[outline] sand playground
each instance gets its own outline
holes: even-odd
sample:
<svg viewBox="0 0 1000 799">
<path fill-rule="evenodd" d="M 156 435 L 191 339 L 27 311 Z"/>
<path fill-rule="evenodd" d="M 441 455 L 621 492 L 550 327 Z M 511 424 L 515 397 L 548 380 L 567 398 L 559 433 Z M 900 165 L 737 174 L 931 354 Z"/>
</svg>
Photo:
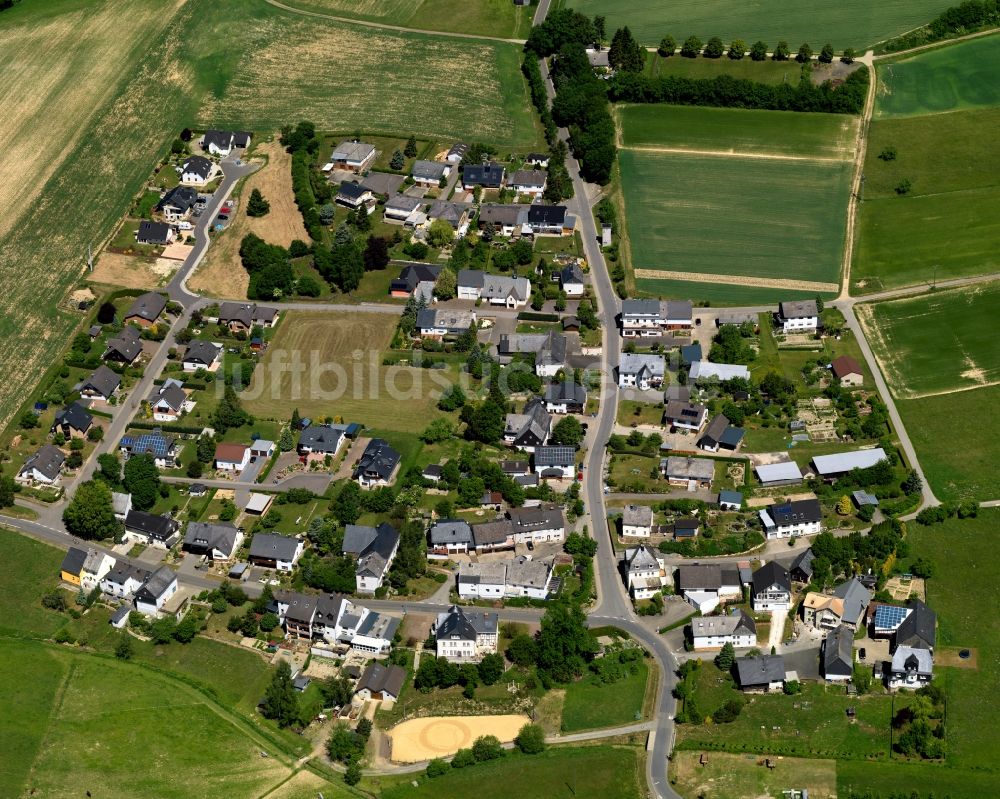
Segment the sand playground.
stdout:
<svg viewBox="0 0 1000 799">
<path fill-rule="evenodd" d="M 388 732 L 391 748 L 390 760 L 399 763 L 412 763 L 452 755 L 460 749 L 470 747 L 476 738 L 485 735 L 494 735 L 503 743 L 512 742 L 522 727 L 531 721 L 526 715 L 498 715 L 494 716 L 465 716 L 416 718 L 401 723 Z"/>
</svg>

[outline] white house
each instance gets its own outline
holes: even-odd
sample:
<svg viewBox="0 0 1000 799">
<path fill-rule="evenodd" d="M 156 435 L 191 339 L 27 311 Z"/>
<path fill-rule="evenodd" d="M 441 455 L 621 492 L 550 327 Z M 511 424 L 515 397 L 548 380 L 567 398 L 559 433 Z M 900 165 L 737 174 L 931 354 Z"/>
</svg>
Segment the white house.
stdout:
<svg viewBox="0 0 1000 799">
<path fill-rule="evenodd" d="M 176 543 L 179 537 L 178 532 L 179 527 L 178 522 L 168 517 L 133 509 L 127 513 L 124 525 L 124 540 L 139 543 L 143 543 L 156 548 L 169 549 Z"/>
<path fill-rule="evenodd" d="M 201 369 L 211 372 L 217 371 L 221 361 L 222 344 L 195 339 L 188 344 L 183 357 L 183 371 L 188 372 L 194 372 Z"/>
<path fill-rule="evenodd" d="M 665 363 L 662 355 L 631 353 L 622 353 L 618 373 L 618 384 L 620 388 L 637 388 L 641 390 L 648 390 L 662 385 L 665 372 Z"/>
<path fill-rule="evenodd" d="M 629 504 L 624 507 L 622 515 L 622 536 L 627 537 L 648 538 L 651 534 L 653 522 L 653 512 L 651 507 L 647 506 Z"/>
<path fill-rule="evenodd" d="M 459 336 L 476 329 L 477 319 L 475 312 L 458 309 L 432 308 L 423 308 L 418 311 L 416 321 L 416 330 L 421 337 L 441 340 L 447 337 Z"/>
<path fill-rule="evenodd" d="M 498 641 L 498 614 L 472 609 L 465 610 L 453 605 L 447 612 L 439 614 L 432 631 L 435 637 L 437 657 L 443 657 L 452 662 L 479 662 L 485 655 L 496 653 Z"/>
<path fill-rule="evenodd" d="M 372 660 L 367 666 L 355 686 L 354 697 L 362 702 L 373 700 L 393 703 L 398 699 L 407 678 L 407 673 L 404 668 L 394 665 L 388 665 Z"/>
<path fill-rule="evenodd" d="M 515 543 L 531 543 L 557 542 L 565 539 L 565 518 L 561 506 L 553 504 L 533 507 L 511 508 L 506 513 L 512 524 Z"/>
<path fill-rule="evenodd" d="M 242 444 L 225 442 L 217 444 L 214 459 L 215 469 L 239 473 L 243 471 L 250 462 L 251 454 L 249 447 Z"/>
<path fill-rule="evenodd" d="M 168 567 L 163 565 L 153 572 L 140 588 L 135 592 L 135 601 L 136 609 L 147 616 L 153 617 L 157 616 L 164 605 L 178 591 L 178 583 L 176 574 Z"/>
<path fill-rule="evenodd" d="M 458 519 L 443 519 L 436 522 L 429 530 L 430 549 L 433 554 L 446 555 L 466 553 L 474 547 L 474 541 L 472 527 L 466 521 Z"/>
<path fill-rule="evenodd" d="M 360 593 L 374 593 L 382 586 L 398 550 L 401 535 L 396 529 L 387 523 L 382 523 L 377 528 L 363 525 L 349 525 L 345 527 L 342 553 L 356 559 L 356 590 Z"/>
<path fill-rule="evenodd" d="M 508 186 L 517 194 L 526 194 L 536 197 L 540 197 L 544 192 L 546 184 L 546 171 L 538 169 L 522 169 L 514 172 L 508 180 Z"/>
<path fill-rule="evenodd" d="M 753 610 L 757 612 L 773 612 L 779 610 L 789 610 L 791 603 L 791 579 L 787 570 L 775 561 L 770 561 L 759 568 L 752 574 L 751 598 Z"/>
<path fill-rule="evenodd" d="M 783 689 L 785 678 L 785 669 L 783 655 L 759 655 L 755 657 L 736 658 L 736 671 L 737 683 L 744 692 L 777 692 Z"/>
<path fill-rule="evenodd" d="M 183 184 L 199 186 L 203 186 L 210 182 L 217 173 L 218 168 L 211 160 L 199 155 L 194 155 L 187 158 L 181 167 L 180 180 Z"/>
<path fill-rule="evenodd" d="M 496 600 L 502 599 L 505 595 L 507 566 L 505 562 L 463 562 L 459 564 L 457 579 L 457 590 L 460 597 L 464 599 L 473 599 Z"/>
<path fill-rule="evenodd" d="M 373 145 L 356 140 L 345 140 L 339 144 L 333 152 L 330 160 L 333 167 L 357 173 L 363 172 L 370 168 L 376 158 L 377 152 Z"/>
<path fill-rule="evenodd" d="M 506 574 L 505 597 L 523 597 L 543 600 L 547 598 L 550 591 L 551 581 L 553 572 L 550 564 L 542 561 L 536 561 L 522 555 L 514 558 L 506 563 Z"/>
<path fill-rule="evenodd" d="M 460 270 L 457 279 L 457 298 L 467 300 L 485 300 L 491 305 L 515 309 L 524 307 L 530 298 L 531 292 L 529 278 L 487 274 L 479 270 Z"/>
<path fill-rule="evenodd" d="M 116 564 L 116 560 L 104 552 L 94 549 L 88 549 L 80 574 L 80 584 L 84 591 L 90 591 L 97 587 L 103 579 Z"/>
<path fill-rule="evenodd" d="M 640 337 L 657 337 L 661 335 L 666 320 L 663 314 L 660 301 L 648 299 L 627 299 L 622 301 L 622 311 L 621 315 L 622 335 L 627 338 Z"/>
<path fill-rule="evenodd" d="M 561 270 L 558 274 L 558 278 L 562 289 L 568 298 L 577 298 L 582 297 L 585 291 L 585 282 L 583 273 L 578 263 L 574 262 Z"/>
<path fill-rule="evenodd" d="M 587 397 L 587 391 L 583 386 L 571 379 L 547 385 L 544 396 L 547 412 L 552 413 L 564 414 L 571 413 L 583 413 L 586 407 Z"/>
<path fill-rule="evenodd" d="M 665 565 L 665 560 L 659 552 L 646 545 L 641 545 L 638 547 L 626 549 L 624 558 L 627 587 L 633 598 L 637 600 L 647 599 L 661 592 L 668 582 Z"/>
<path fill-rule="evenodd" d="M 534 447 L 534 471 L 540 478 L 561 479 L 573 479 L 576 473 L 576 452 L 574 447 L 555 445 L 543 445 Z"/>
<path fill-rule="evenodd" d="M 734 564 L 692 564 L 684 563 L 678 569 L 677 589 L 687 601 L 704 615 L 708 614 L 723 601 L 736 600 L 742 597 L 742 592 L 739 568 Z"/>
<path fill-rule="evenodd" d="M 118 520 L 123 522 L 132 508 L 132 501 L 131 494 L 120 492 L 112 492 L 112 502 L 114 514 Z"/>
<path fill-rule="evenodd" d="M 154 388 L 147 401 L 155 421 L 168 422 L 176 422 L 185 411 L 193 407 L 194 403 L 189 403 L 188 397 L 181 382 L 173 378 L 167 378 L 161 386 Z"/>
<path fill-rule="evenodd" d="M 916 689 L 928 684 L 933 679 L 933 654 L 927 649 L 904 646 L 898 646 L 894 652 L 891 663 L 888 687 L 894 689 L 899 688 Z"/>
<path fill-rule="evenodd" d="M 122 563 L 117 565 L 106 573 L 100 582 L 101 591 L 113 598 L 124 599 L 131 599 L 151 574 L 148 570 Z"/>
<path fill-rule="evenodd" d="M 778 324 L 783 333 L 814 333 L 818 329 L 819 315 L 817 304 L 815 300 L 800 300 L 802 301 L 780 302 L 777 317 Z"/>
<path fill-rule="evenodd" d="M 53 485 L 58 482 L 66 457 L 60 449 L 50 444 L 45 444 L 27 459 L 14 478 L 16 482 L 25 485 Z"/>
<path fill-rule="evenodd" d="M 182 545 L 184 551 L 205 556 L 214 561 L 228 561 L 233 557 L 242 543 L 244 537 L 242 532 L 231 523 L 204 523 L 191 521 L 188 525 Z"/>
<path fill-rule="evenodd" d="M 817 535 L 822 529 L 822 509 L 817 499 L 803 499 L 772 505 L 758 512 L 767 539 L 772 540 L 797 536 Z"/>
<path fill-rule="evenodd" d="M 757 638 L 756 625 L 752 618 L 740 608 L 733 608 L 728 615 L 693 618 L 690 626 L 694 650 L 698 651 L 720 649 L 728 643 L 735 648 L 751 648 L 757 646 Z"/>
<path fill-rule="evenodd" d="M 304 541 L 300 538 L 274 534 L 256 533 L 251 542 L 248 560 L 254 565 L 288 572 L 292 571 L 304 551 Z"/>
</svg>

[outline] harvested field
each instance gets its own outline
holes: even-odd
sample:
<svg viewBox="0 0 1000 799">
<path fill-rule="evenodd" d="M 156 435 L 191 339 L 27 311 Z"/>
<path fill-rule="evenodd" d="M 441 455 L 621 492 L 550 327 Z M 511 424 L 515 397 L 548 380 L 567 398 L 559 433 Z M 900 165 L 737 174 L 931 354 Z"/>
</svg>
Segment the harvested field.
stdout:
<svg viewBox="0 0 1000 799">
<path fill-rule="evenodd" d="M 177 266 L 176 262 L 167 262 L 170 268 L 164 269 L 156 263 L 165 259 L 156 259 L 152 262 L 146 259 L 108 252 L 103 252 L 96 262 L 94 271 L 87 277 L 94 283 L 118 287 L 140 289 L 155 288 L 162 285 Z"/>
<path fill-rule="evenodd" d="M 262 164 L 261 168 L 246 178 L 233 198 L 237 204 L 230 224 L 225 231 L 216 235 L 203 261 L 188 283 L 191 289 L 212 296 L 230 298 L 245 298 L 250 279 L 240 261 L 239 248 L 243 237 L 249 233 L 254 233 L 266 241 L 286 247 L 295 239 L 308 242 L 309 238 L 295 203 L 291 182 L 291 157 L 274 137 L 273 141 L 261 143 L 254 152 Z M 272 207 L 266 216 L 253 218 L 246 215 L 245 207 L 251 193 L 256 187 Z"/>
<path fill-rule="evenodd" d="M 495 716 L 428 717 L 409 720 L 398 725 L 387 733 L 391 743 L 391 761 L 402 763 L 418 762 L 453 754 L 461 748 L 469 747 L 477 737 L 494 734 L 501 742 L 513 741 L 520 729 L 531 720 L 525 715 L 502 715 Z"/>
</svg>

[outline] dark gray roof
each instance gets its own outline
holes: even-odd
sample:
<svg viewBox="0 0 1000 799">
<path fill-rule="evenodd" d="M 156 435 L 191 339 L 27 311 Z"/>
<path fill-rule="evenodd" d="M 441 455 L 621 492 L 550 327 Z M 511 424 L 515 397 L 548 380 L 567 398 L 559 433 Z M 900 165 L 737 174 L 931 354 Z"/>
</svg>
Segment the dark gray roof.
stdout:
<svg viewBox="0 0 1000 799">
<path fill-rule="evenodd" d="M 910 601 L 907 606 L 912 610 L 897 629 L 894 636 L 894 646 L 908 646 L 914 648 L 934 649 L 936 639 L 936 614 L 922 601 L 915 599 Z"/>
<path fill-rule="evenodd" d="M 78 576 L 82 570 L 84 564 L 87 558 L 87 552 L 78 548 L 70 547 L 61 564 L 61 571 Z"/>
<path fill-rule="evenodd" d="M 243 148 L 247 147 L 250 143 L 252 137 L 252 133 L 248 131 L 233 131 L 233 147 Z"/>
<path fill-rule="evenodd" d="M 791 501 L 786 503 L 771 505 L 767 512 L 778 526 L 783 526 L 808 522 L 822 521 L 822 511 L 819 501 L 814 498 L 808 499 Z"/>
<path fill-rule="evenodd" d="M 136 510 L 130 510 L 125 519 L 125 528 L 131 530 L 135 530 L 151 538 L 164 542 L 168 541 L 178 529 L 178 523 L 174 520 L 167 517 Z"/>
<path fill-rule="evenodd" d="M 843 601 L 843 619 L 853 624 L 858 622 L 867 608 L 873 595 L 861 582 L 857 577 L 853 578 L 838 586 L 834 591 L 834 595 Z"/>
<path fill-rule="evenodd" d="M 811 579 L 813 572 L 812 562 L 815 558 L 813 551 L 809 548 L 797 556 L 792 562 L 789 571 L 792 572 L 801 572 L 807 579 L 807 581 Z"/>
<path fill-rule="evenodd" d="M 118 336 L 108 340 L 106 350 L 102 358 L 107 359 L 112 356 L 117 355 L 119 359 L 127 363 L 131 364 L 142 351 L 142 344 L 139 333 L 132 325 L 126 325 Z"/>
<path fill-rule="evenodd" d="M 567 214 L 566 206 L 556 205 L 533 204 L 529 207 L 528 216 L 528 222 L 533 226 L 554 226 L 564 224 Z"/>
<path fill-rule="evenodd" d="M 561 285 L 574 284 L 582 285 L 584 282 L 584 274 L 579 264 L 575 262 L 563 268 L 559 273 Z"/>
<path fill-rule="evenodd" d="M 694 404 L 677 400 L 671 400 L 666 403 L 664 411 L 664 415 L 667 420 L 673 422 L 682 422 L 690 424 L 700 422 L 707 410 L 705 405 L 701 404 Z"/>
<path fill-rule="evenodd" d="M 183 542 L 185 548 L 201 551 L 218 550 L 225 553 L 232 554 L 239 531 L 235 526 L 229 523 L 215 523 L 189 522 Z"/>
<path fill-rule="evenodd" d="M 482 185 L 488 188 L 499 188 L 503 181 L 505 173 L 505 168 L 500 164 L 494 162 L 490 162 L 486 164 L 475 165 L 471 164 L 464 167 L 463 174 L 463 184 L 468 185 Z"/>
<path fill-rule="evenodd" d="M 742 506 L 744 499 L 743 495 L 740 491 L 724 489 L 719 492 L 718 503 L 737 504 Z"/>
<path fill-rule="evenodd" d="M 81 389 L 90 389 L 100 394 L 105 397 L 109 397 L 117 390 L 121 383 L 121 379 L 119 375 L 103 364 L 95 370 L 81 385 Z"/>
<path fill-rule="evenodd" d="M 842 676 L 850 676 L 853 672 L 853 644 L 854 632 L 848 627 L 841 625 L 828 633 L 823 644 L 823 674 L 828 677 L 837 675 Z"/>
<path fill-rule="evenodd" d="M 551 446 L 539 446 L 535 448 L 534 457 L 536 467 L 555 466 L 570 466 L 575 463 L 576 453 L 575 448 L 570 446 L 553 445 Z"/>
<path fill-rule="evenodd" d="M 66 458 L 60 449 L 50 444 L 44 444 L 26 460 L 20 472 L 25 473 L 32 470 L 36 470 L 50 480 L 54 480 L 58 476 Z"/>
<path fill-rule="evenodd" d="M 473 532 L 469 524 L 463 520 L 450 519 L 448 520 L 440 520 L 431 527 L 429 533 L 430 540 L 432 545 L 460 544 L 473 544 Z"/>
<path fill-rule="evenodd" d="M 105 576 L 103 579 L 114 585 L 124 585 L 127 581 L 131 579 L 141 583 L 146 581 L 150 575 L 149 570 L 119 560 Z"/>
<path fill-rule="evenodd" d="M 566 364 L 567 341 L 566 336 L 554 331 L 550 331 L 545 337 L 545 339 L 536 355 L 536 364 L 539 365 L 562 367 Z"/>
<path fill-rule="evenodd" d="M 222 323 L 227 324 L 234 321 L 241 323 L 250 328 L 254 323 L 268 322 L 276 316 L 278 310 L 272 307 L 260 306 L 255 304 L 232 302 L 223 302 L 220 306 L 218 319 Z"/>
<path fill-rule="evenodd" d="M 695 342 L 695 343 L 681 346 L 680 351 L 681 359 L 684 364 L 689 365 L 694 362 L 702 359 L 702 348 L 700 342 Z"/>
<path fill-rule="evenodd" d="M 779 307 L 781 318 L 787 319 L 804 318 L 818 316 L 818 308 L 815 300 L 800 300 L 780 303 Z"/>
<path fill-rule="evenodd" d="M 791 591 L 791 583 L 788 571 L 776 561 L 770 561 L 759 568 L 752 574 L 752 581 L 754 593 L 759 594 L 774 586 Z"/>
<path fill-rule="evenodd" d="M 323 425 L 311 425 L 300 432 L 298 447 L 301 451 L 307 449 L 314 452 L 323 453 L 331 453 L 336 452 L 344 435 L 342 430 Z"/>
<path fill-rule="evenodd" d="M 461 608 L 452 605 L 448 612 L 439 615 L 435 633 L 437 638 L 458 638 L 462 640 L 475 640 L 479 633 L 497 633 L 498 614 L 478 611 L 471 609 L 467 612 Z"/>
<path fill-rule="evenodd" d="M 356 686 L 356 691 L 367 689 L 374 693 L 385 692 L 398 698 L 405 682 L 407 673 L 405 669 L 395 665 L 387 666 L 377 661 L 371 661 L 362 674 Z"/>
<path fill-rule="evenodd" d="M 545 396 L 546 402 L 555 404 L 566 403 L 573 405 L 585 406 L 587 399 L 587 393 L 585 388 L 581 385 L 572 380 L 568 380 L 562 382 L 550 384 L 546 387 Z"/>
<path fill-rule="evenodd" d="M 391 447 L 385 440 L 376 438 L 370 441 L 362 455 L 354 472 L 355 477 L 362 475 L 374 477 L 383 480 L 388 480 L 401 460 L 400 454 Z"/>
<path fill-rule="evenodd" d="M 453 228 L 457 229 L 461 223 L 463 215 L 467 212 L 467 206 L 461 204 L 438 200 L 433 203 L 427 213 L 428 218 L 432 220 L 442 219 L 448 222 Z"/>
<path fill-rule="evenodd" d="M 154 405 L 163 402 L 175 412 L 179 412 L 187 399 L 187 395 L 183 389 L 183 384 L 174 379 L 167 379 L 163 385 L 154 389 L 149 398 L 149 402 Z"/>
<path fill-rule="evenodd" d="M 647 299 L 626 299 L 622 301 L 622 314 L 623 318 L 629 316 L 638 316 L 643 317 L 647 316 L 658 317 L 662 314 L 659 300 Z"/>
<path fill-rule="evenodd" d="M 514 527 L 515 533 L 523 533 L 546 529 L 565 528 L 565 519 L 561 505 L 550 504 L 542 506 L 519 508 L 511 508 L 506 512 Z"/>
<path fill-rule="evenodd" d="M 664 391 L 664 396 L 665 402 L 676 400 L 689 403 L 692 389 L 688 386 L 682 386 L 678 384 L 672 384 Z"/>
<path fill-rule="evenodd" d="M 183 360 L 187 362 L 194 362 L 201 363 L 207 366 L 211 366 L 218 357 L 222 347 L 212 342 L 197 339 L 191 341 L 188 345 L 184 354 Z"/>
<path fill-rule="evenodd" d="M 169 239 L 169 235 L 171 228 L 168 223 L 144 220 L 140 222 L 137 234 L 137 243 L 160 244 L 166 244 Z"/>
<path fill-rule="evenodd" d="M 93 422 L 93 417 L 79 403 L 74 402 L 57 412 L 54 421 L 55 425 L 61 426 L 65 425 L 81 432 L 87 431 Z"/>
<path fill-rule="evenodd" d="M 514 227 L 520 226 L 527 221 L 528 215 L 527 209 L 524 205 L 512 204 L 484 204 L 480 206 L 478 222 L 480 226 L 490 223 L 496 225 Z"/>
<path fill-rule="evenodd" d="M 518 414 L 507 414 L 505 421 L 505 437 L 512 437 L 514 445 L 538 445 L 547 438 L 551 428 L 552 420 L 546 409 L 543 401 L 539 398 L 535 397 L 527 403 L 522 413 Z"/>
<path fill-rule="evenodd" d="M 194 206 L 198 198 L 198 193 L 194 188 L 186 186 L 176 186 L 168 191 L 158 203 L 156 207 L 157 210 L 162 210 L 167 207 L 176 208 L 179 212 L 184 213 Z"/>
<path fill-rule="evenodd" d="M 256 533 L 252 540 L 249 552 L 251 558 L 270 559 L 286 561 L 292 561 L 301 542 L 299 538 L 274 534 Z"/>
<path fill-rule="evenodd" d="M 214 165 L 212 161 L 200 155 L 193 155 L 186 159 L 182 167 L 183 173 L 194 173 L 204 180 L 208 179 L 212 172 Z"/>
<path fill-rule="evenodd" d="M 396 529 L 387 523 L 383 522 L 376 528 L 358 525 L 346 525 L 342 550 L 346 554 L 352 555 L 360 559 L 372 553 L 379 555 L 383 560 L 387 561 L 399 542 L 400 534 Z"/>
<path fill-rule="evenodd" d="M 340 185 L 337 196 L 353 201 L 359 201 L 369 190 L 355 181 L 343 181 Z"/>
<path fill-rule="evenodd" d="M 737 678 L 741 687 L 746 687 L 766 685 L 772 682 L 784 681 L 785 675 L 785 670 L 783 657 L 779 655 L 761 655 L 763 656 L 739 658 L 736 660 Z"/>
<path fill-rule="evenodd" d="M 536 187 L 545 185 L 547 176 L 545 171 L 540 169 L 522 169 L 514 172 L 509 181 L 511 185 L 515 187 L 519 186 Z"/>
<path fill-rule="evenodd" d="M 218 149 L 227 150 L 232 146 L 234 133 L 231 131 L 211 130 L 207 130 L 204 135 L 203 140 L 203 147 L 207 150 L 213 143 Z"/>
<path fill-rule="evenodd" d="M 136 298 L 124 315 L 124 319 L 127 320 L 132 317 L 137 317 L 150 322 L 154 322 L 164 310 L 167 302 L 166 298 L 161 294 L 154 292 L 148 292 Z"/>
<path fill-rule="evenodd" d="M 136 600 L 154 603 L 163 595 L 176 580 L 176 576 L 175 572 L 165 565 L 162 565 L 151 574 L 136 593 Z"/>
<path fill-rule="evenodd" d="M 477 524 L 472 526 L 472 532 L 474 541 L 476 547 L 489 546 L 505 542 L 513 533 L 513 527 L 510 521 L 506 519 L 499 519 L 494 521 Z"/>
<path fill-rule="evenodd" d="M 445 172 L 449 165 L 441 162 L 426 160 L 418 160 L 414 162 L 411 172 L 414 179 L 420 179 L 438 181 L 444 176 Z"/>
<path fill-rule="evenodd" d="M 678 586 L 682 591 L 691 590 L 718 590 L 723 586 L 739 586 L 740 581 L 738 568 L 734 565 L 708 564 L 683 564 L 678 569 Z"/>
<path fill-rule="evenodd" d="M 396 290 L 405 290 L 412 293 L 420 282 L 435 282 L 440 274 L 442 267 L 438 265 L 419 263 L 408 263 L 402 269 L 398 278 L 392 281 L 391 289 Z"/>
</svg>

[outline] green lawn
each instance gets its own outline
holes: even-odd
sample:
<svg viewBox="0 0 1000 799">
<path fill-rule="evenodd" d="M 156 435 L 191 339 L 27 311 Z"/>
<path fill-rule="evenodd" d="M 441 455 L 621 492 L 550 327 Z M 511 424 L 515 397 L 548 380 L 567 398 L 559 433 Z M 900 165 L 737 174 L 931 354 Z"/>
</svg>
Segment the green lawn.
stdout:
<svg viewBox="0 0 1000 799">
<path fill-rule="evenodd" d="M 57 549 L 5 529 L 0 529 L 0 584 L 6 589 L 0 592 L 0 636 L 46 637 L 52 635 L 65 623 L 65 616 L 42 607 L 40 600 L 45 591 L 59 584 L 60 578 L 59 568 L 65 553 Z"/>
<path fill-rule="evenodd" d="M 619 424 L 626 425 L 638 424 L 663 426 L 663 405 L 631 400 L 620 400 L 618 406 L 618 413 L 617 420 Z"/>
<path fill-rule="evenodd" d="M 756 62 L 748 58 L 737 60 L 723 59 L 689 58 L 681 57 L 677 54 L 664 58 L 655 53 L 648 53 L 646 61 L 646 73 L 655 76 L 673 76 L 694 79 L 706 79 L 724 75 L 739 79 L 748 79 L 767 84 L 776 85 L 787 83 L 796 85 L 801 77 L 802 67 L 795 61 L 776 62 L 771 60 Z"/>
<path fill-rule="evenodd" d="M 666 33 L 672 34 L 680 43 L 689 35 L 696 34 L 704 41 L 716 34 L 726 42 L 740 37 L 750 43 L 762 38 L 772 49 L 779 40 L 787 40 L 794 52 L 803 41 L 809 41 L 816 52 L 827 41 L 839 50 L 850 46 L 860 49 L 925 24 L 947 7 L 947 0 L 918 0 L 909 3 L 895 2 L 875 4 L 862 0 L 846 0 L 839 4 L 817 5 L 791 4 L 774 0 L 766 0 L 753 4 L 740 3 L 735 0 L 681 0 L 668 6 L 649 0 L 628 3 L 623 0 L 568 0 L 566 4 L 589 16 L 607 14 L 609 34 L 618 26 L 627 25 L 641 42 L 655 47 Z"/>
<path fill-rule="evenodd" d="M 893 61 L 878 67 L 879 88 L 875 113 L 876 118 L 938 113 L 966 108 L 980 108 L 1000 105 L 1000 86 L 995 78 L 1000 65 L 1000 36 L 988 36 L 935 49 Z"/>
<path fill-rule="evenodd" d="M 935 292 L 915 297 L 858 306 L 870 341 L 894 397 L 906 399 L 1000 384 L 1000 354 L 995 335 L 995 322 L 1000 302 L 1000 281 L 971 287 Z"/>
<path fill-rule="evenodd" d="M 634 723 L 642 718 L 643 706 L 649 672 L 648 664 L 640 661 L 636 673 L 616 682 L 608 684 L 600 682 L 595 676 L 588 676 L 567 686 L 563 708 L 562 731 L 567 733 Z"/>
<path fill-rule="evenodd" d="M 905 786 L 908 792 L 912 787 L 919 790 L 921 798 L 933 796 L 954 799 L 979 799 L 996 794 L 998 775 L 994 772 L 955 769 L 935 764 L 889 762 L 869 763 L 857 761 L 842 761 L 837 763 L 837 788 L 844 796 L 848 790 L 854 789 L 863 795 L 867 789 L 886 797 Z"/>
<path fill-rule="evenodd" d="M 620 153 L 621 175 L 633 269 L 641 269 L 830 282 L 838 278 L 844 235 L 843 228 L 849 191 L 850 169 L 848 163 L 819 163 L 680 155 L 625 150 Z M 704 291 L 694 295 L 701 300 Z"/>
<path fill-rule="evenodd" d="M 703 282 L 639 277 L 634 280 L 639 297 L 681 298 L 690 299 L 696 303 L 705 303 L 713 307 L 770 305 L 778 302 L 799 299 L 814 299 L 818 293 L 814 291 L 791 291 L 780 288 L 764 288 L 716 282 Z M 821 292 L 820 296 L 831 299 L 835 297 L 836 292 Z"/>
<path fill-rule="evenodd" d="M 827 158 L 850 158 L 853 152 L 858 120 L 854 116 L 843 115 L 664 105 L 660 104 L 618 106 L 622 143 L 626 147 L 656 146 L 660 147 L 822 157 Z"/>
<path fill-rule="evenodd" d="M 641 754 L 636 748 L 602 746 L 587 747 L 556 747 L 534 756 L 511 754 L 501 760 L 453 770 L 441 777 L 434 779 L 418 778 L 416 786 L 412 785 L 413 777 L 380 780 L 382 799 L 449 799 L 474 795 L 480 799 L 508 799 L 513 796 L 542 797 L 553 799 L 637 799 L 646 795 Z"/>
</svg>

